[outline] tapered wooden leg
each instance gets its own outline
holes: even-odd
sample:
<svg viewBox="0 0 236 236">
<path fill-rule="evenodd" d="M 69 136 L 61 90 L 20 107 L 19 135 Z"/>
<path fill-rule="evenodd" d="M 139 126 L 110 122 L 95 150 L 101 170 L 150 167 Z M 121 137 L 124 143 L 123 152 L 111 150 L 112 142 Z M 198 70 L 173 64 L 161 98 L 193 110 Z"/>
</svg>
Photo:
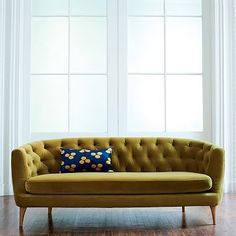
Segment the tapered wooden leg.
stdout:
<svg viewBox="0 0 236 236">
<path fill-rule="evenodd" d="M 52 207 L 48 207 L 48 215 L 51 216 L 52 212 Z"/>
<path fill-rule="evenodd" d="M 185 206 L 182 206 L 182 213 L 185 213 Z"/>
<path fill-rule="evenodd" d="M 210 206 L 212 215 L 213 225 L 216 225 L 216 206 Z"/>
<path fill-rule="evenodd" d="M 20 210 L 19 223 L 19 227 L 22 228 L 23 226 L 24 219 L 25 213 L 27 208 L 21 207 L 20 206 Z"/>
</svg>

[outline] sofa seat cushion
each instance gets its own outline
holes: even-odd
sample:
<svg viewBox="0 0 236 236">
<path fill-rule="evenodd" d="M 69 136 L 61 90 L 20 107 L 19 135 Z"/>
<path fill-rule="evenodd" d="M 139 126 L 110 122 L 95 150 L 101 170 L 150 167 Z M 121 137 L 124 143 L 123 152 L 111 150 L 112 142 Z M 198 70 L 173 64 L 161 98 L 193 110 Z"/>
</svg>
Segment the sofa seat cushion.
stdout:
<svg viewBox="0 0 236 236">
<path fill-rule="evenodd" d="M 204 174 L 189 172 L 115 172 L 113 173 L 76 173 L 54 174 L 48 174 L 32 177 L 26 181 L 25 185 L 26 191 L 32 194 L 149 194 L 172 193 L 184 193 L 203 192 L 209 190 L 212 186 L 212 182 L 210 177 Z"/>
</svg>

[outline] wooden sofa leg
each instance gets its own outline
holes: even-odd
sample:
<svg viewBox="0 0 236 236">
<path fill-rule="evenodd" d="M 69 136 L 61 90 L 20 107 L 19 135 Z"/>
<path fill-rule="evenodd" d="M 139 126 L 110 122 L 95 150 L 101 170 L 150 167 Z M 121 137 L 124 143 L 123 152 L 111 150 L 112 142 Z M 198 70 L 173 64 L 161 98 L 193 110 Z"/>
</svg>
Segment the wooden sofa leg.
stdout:
<svg viewBox="0 0 236 236">
<path fill-rule="evenodd" d="M 182 206 L 182 213 L 185 213 L 185 206 Z"/>
<path fill-rule="evenodd" d="M 210 206 L 211 210 L 212 217 L 213 223 L 213 225 L 216 225 L 216 206 Z"/>
<path fill-rule="evenodd" d="M 20 210 L 19 223 L 19 227 L 22 228 L 23 226 L 24 219 L 25 213 L 27 208 L 21 207 L 20 206 Z"/>
<path fill-rule="evenodd" d="M 51 216 L 52 212 L 52 207 L 48 207 L 48 216 Z"/>
</svg>

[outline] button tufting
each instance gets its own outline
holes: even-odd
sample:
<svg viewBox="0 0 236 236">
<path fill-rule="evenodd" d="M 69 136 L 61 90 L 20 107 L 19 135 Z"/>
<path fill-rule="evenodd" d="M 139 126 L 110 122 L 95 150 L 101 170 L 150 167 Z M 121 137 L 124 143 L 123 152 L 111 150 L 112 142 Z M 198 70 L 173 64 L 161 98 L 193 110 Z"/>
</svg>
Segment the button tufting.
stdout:
<svg viewBox="0 0 236 236">
<path fill-rule="evenodd" d="M 59 145 L 70 148 L 86 148 L 90 149 L 95 148 L 112 146 L 114 149 L 113 157 L 114 170 L 119 171 L 156 171 L 166 171 L 187 169 L 191 170 L 202 171 L 209 166 L 210 158 L 210 153 L 208 150 L 212 149 L 212 146 L 204 144 L 201 151 L 201 144 L 193 141 L 183 141 L 176 139 L 160 139 L 133 138 L 135 139 L 127 138 L 120 138 L 104 139 L 95 138 L 81 139 L 74 139 L 73 142 L 66 140 L 54 143 L 52 142 L 40 143 L 40 146 L 36 145 L 25 147 L 25 153 L 27 153 L 27 158 L 30 154 L 33 157 L 26 162 L 27 167 L 31 172 L 33 168 L 33 174 L 38 174 L 47 173 L 49 166 L 51 170 L 56 171 L 60 160 L 59 149 Z M 37 170 L 37 166 L 42 169 Z"/>
</svg>

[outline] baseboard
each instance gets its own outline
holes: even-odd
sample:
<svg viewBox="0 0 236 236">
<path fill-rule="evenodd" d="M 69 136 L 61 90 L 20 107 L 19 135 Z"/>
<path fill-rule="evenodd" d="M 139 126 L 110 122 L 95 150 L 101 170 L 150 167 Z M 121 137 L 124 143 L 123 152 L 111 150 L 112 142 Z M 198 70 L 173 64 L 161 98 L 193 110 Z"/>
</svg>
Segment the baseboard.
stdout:
<svg viewBox="0 0 236 236">
<path fill-rule="evenodd" d="M 5 195 L 3 194 L 4 192 L 4 184 L 0 183 L 0 196 L 1 196 Z"/>
<path fill-rule="evenodd" d="M 226 182 L 224 185 L 224 192 L 227 193 L 236 193 L 236 182 Z"/>
<path fill-rule="evenodd" d="M 13 194 L 12 184 L 8 184 L 0 183 L 0 196 L 10 195 L 14 195 Z"/>
<path fill-rule="evenodd" d="M 236 193 L 236 183 L 234 183 L 236 182 L 232 183 L 231 190 L 230 188 L 230 193 Z"/>
</svg>

